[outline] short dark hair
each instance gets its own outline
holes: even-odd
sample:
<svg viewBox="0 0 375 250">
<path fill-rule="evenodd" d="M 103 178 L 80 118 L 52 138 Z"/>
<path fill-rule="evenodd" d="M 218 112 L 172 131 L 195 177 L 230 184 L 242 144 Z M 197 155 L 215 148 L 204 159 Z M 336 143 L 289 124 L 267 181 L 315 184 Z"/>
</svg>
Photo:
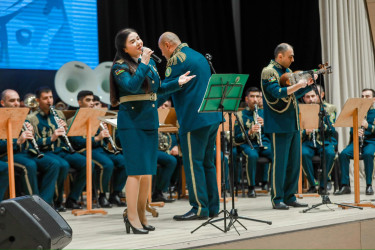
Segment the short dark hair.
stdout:
<svg viewBox="0 0 375 250">
<path fill-rule="evenodd" d="M 95 95 L 93 97 L 93 101 L 100 101 L 100 100 L 99 96 Z"/>
<path fill-rule="evenodd" d="M 367 91 L 371 91 L 372 93 L 372 97 L 375 97 L 375 90 L 370 88 L 366 88 L 362 90 L 362 92 Z"/>
<path fill-rule="evenodd" d="M 292 49 L 294 48 L 290 45 L 286 43 L 282 43 L 278 45 L 277 46 L 274 51 L 274 56 L 276 59 L 279 53 L 280 53 L 284 54 L 287 50 Z"/>
<path fill-rule="evenodd" d="M 47 93 L 52 92 L 51 88 L 47 86 L 43 86 L 41 87 L 36 90 L 36 95 L 35 93 L 36 98 L 38 98 L 39 99 L 42 93 Z"/>
<path fill-rule="evenodd" d="M 84 90 L 80 91 L 77 95 L 77 101 L 80 101 L 85 97 L 89 95 L 93 95 L 92 96 L 94 95 L 92 91 Z"/>
<path fill-rule="evenodd" d="M 259 88 L 255 87 L 251 86 L 253 87 L 248 87 L 250 88 L 246 89 L 245 94 L 245 96 L 248 96 L 250 92 L 261 92 Z"/>
</svg>

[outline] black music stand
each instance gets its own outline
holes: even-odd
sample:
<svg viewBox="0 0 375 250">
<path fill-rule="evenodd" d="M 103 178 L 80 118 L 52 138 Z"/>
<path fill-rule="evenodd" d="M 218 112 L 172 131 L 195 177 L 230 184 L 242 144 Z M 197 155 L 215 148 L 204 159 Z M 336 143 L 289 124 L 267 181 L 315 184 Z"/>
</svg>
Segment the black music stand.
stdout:
<svg viewBox="0 0 375 250">
<path fill-rule="evenodd" d="M 231 185 L 232 207 L 230 212 L 226 210 L 225 171 L 222 167 L 222 177 L 223 175 L 222 187 L 224 187 L 223 197 L 224 201 L 224 209 L 220 211 L 218 215 L 224 213 L 224 218 L 215 219 L 212 217 L 191 232 L 193 233 L 200 228 L 209 224 L 215 227 L 223 232 L 227 232 L 233 226 L 237 233 L 239 233 L 234 224 L 237 222 L 246 230 L 248 229 L 238 221 L 242 219 L 265 223 L 271 225 L 272 222 L 238 216 L 237 209 L 235 209 L 234 200 L 234 178 L 233 155 L 232 115 L 232 113 L 237 117 L 237 112 L 244 86 L 249 76 L 250 75 L 238 74 L 213 74 L 209 81 L 205 95 L 200 108 L 199 107 L 199 112 L 221 112 L 224 121 L 224 112 L 228 112 L 229 119 L 230 139 L 230 160 L 229 167 L 232 171 Z M 224 230 L 212 223 L 218 222 L 224 220 Z M 224 140 L 224 123 L 222 123 L 222 135 L 221 133 L 222 143 Z M 245 136 L 247 142 L 253 150 L 253 147 L 248 137 Z M 242 132 L 246 135 L 243 125 L 239 122 Z M 222 166 L 224 166 L 224 159 L 222 159 Z M 229 222 L 227 225 L 226 221 L 228 217 Z"/>
<path fill-rule="evenodd" d="M 319 91 L 317 87 L 316 81 L 313 74 L 315 72 L 311 72 L 311 75 L 314 82 L 312 86 L 313 89 L 319 98 L 320 102 L 319 105 L 319 130 L 320 136 L 322 143 L 322 150 L 321 157 L 320 168 L 318 172 L 319 181 L 320 179 L 320 175 L 323 174 L 323 184 L 324 188 L 320 194 L 322 201 L 306 209 L 302 210 L 302 213 L 305 213 L 322 205 L 334 204 L 343 207 L 357 208 L 362 210 L 363 208 L 347 204 L 336 203 L 331 201 L 328 196 L 327 187 L 327 173 L 325 157 L 325 137 L 324 130 L 325 120 L 329 130 L 331 130 L 331 125 L 328 119 L 329 119 L 328 115 L 324 108 L 323 100 Z"/>
</svg>

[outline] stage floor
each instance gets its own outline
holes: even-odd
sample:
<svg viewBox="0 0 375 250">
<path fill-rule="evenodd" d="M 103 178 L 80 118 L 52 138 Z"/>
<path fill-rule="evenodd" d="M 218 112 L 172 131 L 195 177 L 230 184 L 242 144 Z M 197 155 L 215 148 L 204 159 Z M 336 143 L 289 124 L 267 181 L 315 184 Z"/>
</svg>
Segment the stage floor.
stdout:
<svg viewBox="0 0 375 250">
<path fill-rule="evenodd" d="M 169 249 L 196 248 L 223 243 L 303 230 L 375 218 L 375 208 L 353 209 L 342 209 L 335 205 L 324 205 L 307 213 L 301 213 L 302 208 L 293 208 L 283 211 L 272 209 L 269 195 L 261 194 L 255 199 L 239 197 L 235 204 L 239 216 L 261 220 L 271 221 L 272 225 L 242 219 L 238 220 L 248 229 L 246 231 L 238 222 L 235 225 L 240 235 L 232 228 L 229 232 L 225 233 L 210 225 L 201 228 L 192 234 L 190 233 L 205 221 L 197 221 L 177 222 L 172 219 L 174 215 L 186 213 L 190 208 L 188 200 L 182 199 L 158 209 L 159 217 L 155 218 L 148 214 L 149 223 L 156 227 L 156 231 L 151 232 L 147 235 L 126 234 L 122 216 L 123 208 L 116 208 L 106 209 L 108 215 L 94 215 L 74 216 L 69 212 L 61 213 L 64 218 L 73 229 L 73 240 L 65 249 L 140 249 L 144 248 L 157 249 Z M 354 196 L 353 192 L 349 195 L 337 196 L 329 195 L 331 202 L 354 202 Z M 312 205 L 321 202 L 321 197 L 306 197 L 297 200 Z M 375 202 L 375 196 L 366 196 L 362 187 L 361 200 Z M 223 229 L 225 224 L 221 221 L 214 224 Z M 231 201 L 226 204 L 228 211 L 233 206 Z M 220 207 L 223 208 L 223 202 Z"/>
</svg>

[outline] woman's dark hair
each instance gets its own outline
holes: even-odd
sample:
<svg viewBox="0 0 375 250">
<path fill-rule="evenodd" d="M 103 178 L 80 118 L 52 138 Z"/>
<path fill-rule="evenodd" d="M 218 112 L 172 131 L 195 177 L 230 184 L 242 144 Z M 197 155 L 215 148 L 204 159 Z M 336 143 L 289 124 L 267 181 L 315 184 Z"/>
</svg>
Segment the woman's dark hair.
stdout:
<svg viewBox="0 0 375 250">
<path fill-rule="evenodd" d="M 116 54 L 113 63 L 114 65 L 117 61 L 121 60 L 126 64 L 129 66 L 129 72 L 133 75 L 135 72 L 138 66 L 138 64 L 133 60 L 129 54 L 124 51 L 125 45 L 129 34 L 134 32 L 137 33 L 134 29 L 128 28 L 119 31 L 116 36 L 115 41 Z M 111 70 L 110 77 L 110 97 L 111 105 L 113 106 L 117 106 L 119 101 L 119 97 L 118 88 L 113 78 L 112 72 Z M 145 90 L 146 94 L 150 90 L 150 86 L 148 78 L 146 77 L 141 87 Z"/>
</svg>

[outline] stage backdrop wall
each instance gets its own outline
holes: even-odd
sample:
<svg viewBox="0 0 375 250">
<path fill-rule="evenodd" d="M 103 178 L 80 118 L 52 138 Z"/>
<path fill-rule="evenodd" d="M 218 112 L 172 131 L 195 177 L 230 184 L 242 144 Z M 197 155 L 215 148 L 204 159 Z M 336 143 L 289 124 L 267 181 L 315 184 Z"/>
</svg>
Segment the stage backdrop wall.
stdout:
<svg viewBox="0 0 375 250">
<path fill-rule="evenodd" d="M 209 52 L 213 57 L 213 65 L 218 73 L 242 73 L 251 74 L 246 87 L 259 86 L 261 69 L 273 58 L 273 51 L 276 45 L 282 42 L 288 42 L 294 46 L 297 61 L 292 65 L 292 69 L 307 69 L 316 68 L 321 61 L 318 1 L 278 0 L 251 1 L 229 0 L 146 0 L 131 1 L 127 0 L 97 0 L 97 33 L 81 37 L 81 41 L 97 41 L 98 49 L 91 48 L 87 51 L 98 57 L 98 63 L 88 64 L 93 68 L 100 62 L 113 60 L 115 54 L 114 43 L 115 34 L 122 28 L 131 27 L 138 31 L 145 45 L 155 50 L 156 55 L 162 56 L 157 45 L 158 37 L 165 31 L 171 31 L 177 33 L 183 42 L 187 42 L 194 49 L 204 54 Z M 83 19 L 92 23 L 87 24 L 72 18 L 66 6 L 74 1 L 39 0 L 26 2 L 30 5 L 36 3 L 41 4 L 39 15 L 45 18 L 45 13 L 60 14 L 61 19 L 70 23 L 61 22 L 61 27 L 57 25 L 44 25 L 40 22 L 30 30 L 36 33 L 47 28 L 59 33 L 66 34 L 86 28 L 90 31 L 96 31 L 96 16 L 92 14 Z M 21 96 L 31 89 L 36 89 L 40 84 L 54 86 L 54 74 L 59 66 L 71 59 L 67 60 L 58 64 L 54 63 L 50 72 L 44 70 L 34 71 L 24 70 L 16 71 L 0 66 L 0 90 L 10 86 L 20 92 Z M 15 12 L 14 18 L 10 14 L 5 18 L 0 16 L 0 24 L 9 27 L 6 19 L 24 23 L 20 27 L 29 21 L 28 13 Z M 64 40 L 50 38 L 51 44 L 45 43 L 42 51 L 50 51 L 54 44 L 64 44 Z M 71 55 L 72 49 L 81 43 L 77 43 L 73 46 L 69 44 L 67 49 L 58 54 L 64 55 Z M 7 43 L 5 37 L 0 35 L 2 48 L 0 60 L 4 60 L 4 47 Z M 20 67 L 24 69 L 26 65 L 34 66 L 35 62 L 31 58 L 23 63 L 19 63 Z M 164 79 L 165 61 L 158 65 L 160 75 Z M 55 61 L 58 57 L 49 55 L 45 58 Z M 19 11 L 29 6 L 23 1 Z M 89 0 L 81 0 L 76 3 L 93 3 Z M 22 55 L 15 56 L 8 53 L 10 59 L 21 57 Z M 76 57 L 77 60 L 88 63 L 87 59 Z M 32 47 L 24 53 L 33 53 Z M 80 11 L 88 11 L 86 7 L 81 7 Z M 27 37 L 29 33 L 17 32 Z M 74 36 L 67 36 L 68 40 Z M 8 45 L 11 40 L 8 36 Z"/>
</svg>

